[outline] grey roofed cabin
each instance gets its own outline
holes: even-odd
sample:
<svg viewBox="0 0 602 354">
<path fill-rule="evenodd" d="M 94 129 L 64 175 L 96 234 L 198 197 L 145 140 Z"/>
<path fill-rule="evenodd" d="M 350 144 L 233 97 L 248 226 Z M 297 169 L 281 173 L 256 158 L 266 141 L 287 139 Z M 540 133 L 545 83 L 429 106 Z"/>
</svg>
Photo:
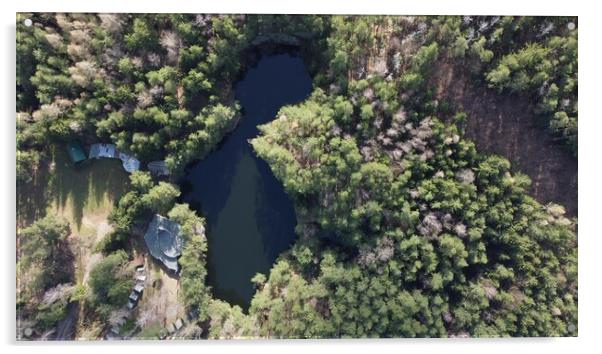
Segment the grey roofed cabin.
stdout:
<svg viewBox="0 0 602 354">
<path fill-rule="evenodd" d="M 95 158 L 97 159 L 102 157 L 109 158 L 118 158 L 116 146 L 113 144 L 109 144 L 98 143 L 90 145 L 89 159 Z"/>
<path fill-rule="evenodd" d="M 180 225 L 173 221 L 159 215 L 155 214 L 147 229 L 144 238 L 147 246 L 152 256 L 163 263 L 167 268 L 175 273 L 179 272 L 179 266 L 176 259 L 181 255 L 183 245 L 183 241 L 180 232 Z"/>
<path fill-rule="evenodd" d="M 73 162 L 76 163 L 86 160 L 85 152 L 81 145 L 77 142 L 76 141 L 72 141 L 68 144 L 67 149 L 68 153 Z"/>
<path fill-rule="evenodd" d="M 170 172 L 165 161 L 151 161 L 153 162 L 149 162 L 147 166 L 149 171 L 154 175 L 159 176 L 168 176 Z"/>
<path fill-rule="evenodd" d="M 140 161 L 135 158 L 134 156 L 121 152 L 117 150 L 116 145 L 112 144 L 96 143 L 90 146 L 90 150 L 89 157 L 90 159 L 95 158 L 95 159 L 106 158 L 116 158 L 121 160 L 123 168 L 128 172 L 132 173 L 140 169 Z"/>
</svg>

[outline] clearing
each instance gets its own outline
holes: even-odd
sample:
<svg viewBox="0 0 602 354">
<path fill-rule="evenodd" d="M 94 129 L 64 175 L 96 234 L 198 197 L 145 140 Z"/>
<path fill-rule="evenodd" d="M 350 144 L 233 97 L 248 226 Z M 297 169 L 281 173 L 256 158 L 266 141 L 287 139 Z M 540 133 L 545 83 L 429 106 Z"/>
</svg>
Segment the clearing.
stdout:
<svg viewBox="0 0 602 354">
<path fill-rule="evenodd" d="M 434 69 L 434 83 L 437 88 L 437 98 L 447 100 L 467 114 L 466 136 L 473 141 L 481 152 L 501 155 L 511 161 L 514 169 L 528 175 L 533 182 L 528 192 L 541 203 L 555 202 L 564 206 L 568 216 L 576 217 L 578 212 L 578 162 L 576 157 L 562 147 L 537 120 L 528 98 L 516 95 L 498 94 L 494 91 L 483 87 L 474 87 L 470 81 L 470 75 L 462 65 L 453 65 L 447 60 L 441 60 Z"/>
</svg>

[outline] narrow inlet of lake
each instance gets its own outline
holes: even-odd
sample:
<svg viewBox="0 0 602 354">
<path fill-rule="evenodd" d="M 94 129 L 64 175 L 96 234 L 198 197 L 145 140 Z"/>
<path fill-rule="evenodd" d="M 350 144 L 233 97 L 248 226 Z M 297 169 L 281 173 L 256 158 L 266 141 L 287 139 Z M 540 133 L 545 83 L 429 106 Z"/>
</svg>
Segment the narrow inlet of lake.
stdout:
<svg viewBox="0 0 602 354">
<path fill-rule="evenodd" d="M 279 181 L 274 177 L 267 163 L 257 157 L 248 141 L 259 134 L 257 126 L 271 121 L 282 106 L 297 103 L 307 98 L 311 91 L 311 79 L 301 58 L 287 54 L 263 56 L 256 66 L 248 70 L 245 77 L 235 87 L 236 97 L 243 109 L 243 117 L 236 129 L 206 158 L 188 169 L 184 184 L 183 201 L 188 203 L 205 217 L 207 223 L 208 251 L 208 281 L 215 297 L 247 309 L 254 293 L 254 288 L 250 280 L 257 273 L 267 273 L 279 254 L 290 247 L 295 237 L 294 230 L 296 223 L 294 207 Z"/>
</svg>

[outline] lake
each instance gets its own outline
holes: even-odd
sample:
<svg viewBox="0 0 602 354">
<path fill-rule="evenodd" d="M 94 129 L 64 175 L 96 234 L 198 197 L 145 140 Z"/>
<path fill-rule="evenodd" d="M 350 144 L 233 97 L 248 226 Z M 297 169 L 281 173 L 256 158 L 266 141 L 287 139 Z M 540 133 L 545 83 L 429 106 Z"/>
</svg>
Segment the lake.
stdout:
<svg viewBox="0 0 602 354">
<path fill-rule="evenodd" d="M 278 255 L 291 246 L 295 238 L 294 230 L 296 223 L 294 207 L 279 181 L 275 178 L 266 162 L 257 157 L 248 141 L 259 134 L 257 126 L 273 120 L 281 106 L 297 103 L 307 98 L 311 92 L 312 84 L 311 79 L 301 58 L 288 54 L 263 56 L 255 67 L 250 68 L 244 77 L 235 87 L 235 94 L 243 109 L 243 117 L 235 130 L 205 159 L 191 166 L 187 171 L 183 191 L 183 201 L 188 203 L 206 219 L 208 243 L 208 281 L 213 290 L 214 296 L 247 309 L 254 293 L 254 287 L 250 280 L 257 272 L 267 274 Z"/>
</svg>

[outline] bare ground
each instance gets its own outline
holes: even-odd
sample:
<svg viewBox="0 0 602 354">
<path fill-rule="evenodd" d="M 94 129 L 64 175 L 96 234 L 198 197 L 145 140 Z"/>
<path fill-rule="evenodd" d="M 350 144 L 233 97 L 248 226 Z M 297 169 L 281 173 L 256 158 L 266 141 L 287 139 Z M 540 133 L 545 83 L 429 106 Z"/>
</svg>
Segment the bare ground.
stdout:
<svg viewBox="0 0 602 354">
<path fill-rule="evenodd" d="M 497 94 L 495 91 L 481 87 L 474 87 L 462 66 L 454 66 L 443 60 L 434 69 L 434 82 L 438 99 L 447 99 L 457 108 L 462 109 L 467 115 L 466 136 L 474 142 L 480 152 L 502 155 L 511 161 L 514 170 L 524 173 L 530 177 L 533 182 L 528 192 L 541 203 L 555 202 L 564 206 L 568 215 L 576 217 L 578 213 L 578 159 L 567 151 L 537 122 L 528 98 L 514 95 Z"/>
<path fill-rule="evenodd" d="M 138 308 L 138 318 L 142 317 L 147 319 L 144 327 L 158 323 L 164 328 L 169 324 L 175 322 L 178 317 L 185 318 L 185 307 L 181 302 L 179 296 L 179 279 L 169 274 L 152 260 L 150 255 L 145 255 L 145 265 L 147 278 L 145 290 Z"/>
</svg>

